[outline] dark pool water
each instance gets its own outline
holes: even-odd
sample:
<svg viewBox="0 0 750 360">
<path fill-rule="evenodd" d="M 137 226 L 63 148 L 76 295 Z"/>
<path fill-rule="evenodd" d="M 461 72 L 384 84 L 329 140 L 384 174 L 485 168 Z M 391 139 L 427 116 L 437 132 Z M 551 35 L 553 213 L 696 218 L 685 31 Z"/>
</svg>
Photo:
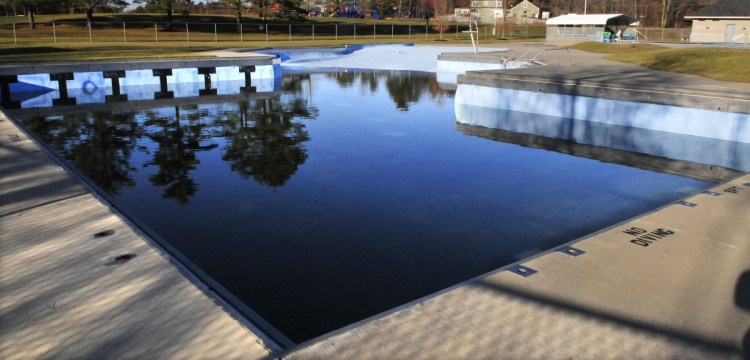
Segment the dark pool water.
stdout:
<svg viewBox="0 0 750 360">
<path fill-rule="evenodd" d="M 25 123 L 88 177 L 115 201 L 294 342 L 304 341 L 366 318 L 650 210 L 709 185 L 692 179 L 495 141 L 457 131 L 452 91 L 439 88 L 434 75 L 421 73 L 352 71 L 285 75 L 281 91 L 210 103 L 186 101 L 176 107 L 138 108 L 113 105 L 107 112 L 66 112 L 59 116 L 26 116 Z"/>
</svg>

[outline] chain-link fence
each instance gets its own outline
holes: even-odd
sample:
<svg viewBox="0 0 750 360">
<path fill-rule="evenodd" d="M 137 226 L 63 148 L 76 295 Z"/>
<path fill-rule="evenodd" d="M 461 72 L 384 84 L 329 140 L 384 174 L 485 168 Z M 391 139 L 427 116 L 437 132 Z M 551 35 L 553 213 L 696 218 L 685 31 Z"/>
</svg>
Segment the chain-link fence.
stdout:
<svg viewBox="0 0 750 360">
<path fill-rule="evenodd" d="M 330 24 L 320 23 L 290 24 L 268 23 L 204 23 L 184 22 L 162 23 L 136 23 L 132 22 L 112 23 L 61 22 L 41 23 L 37 22 L 33 29 L 28 22 L 0 25 L 0 43 L 7 44 L 57 43 L 85 42 L 98 43 L 127 42 L 238 42 L 288 41 L 343 40 L 354 41 L 367 39 L 382 40 L 392 39 L 404 41 L 422 39 L 469 39 L 468 25 L 452 25 L 444 26 L 442 32 L 434 24 L 348 24 L 344 23 Z M 510 25 L 493 29 L 492 24 L 479 27 L 479 39 L 512 38 L 538 38 L 546 36 L 544 26 L 524 25 Z"/>
<path fill-rule="evenodd" d="M 691 33 L 691 29 L 687 28 L 641 28 L 637 30 L 642 33 L 647 39 L 647 41 L 653 41 L 657 42 L 664 41 L 670 42 L 681 41 L 688 41 Z"/>
<path fill-rule="evenodd" d="M 429 26 L 422 23 L 404 24 L 303 23 L 292 24 L 270 23 L 218 23 L 184 22 L 163 23 L 125 22 L 111 23 L 95 22 L 90 24 L 86 22 L 58 22 L 42 23 L 38 22 L 33 29 L 29 23 L 0 24 L 0 44 L 68 43 L 77 42 L 105 43 L 122 42 L 244 42 L 342 40 L 350 41 L 381 40 L 415 41 L 421 39 L 462 39 L 469 40 L 468 25 L 453 24 L 444 26 L 442 33 L 433 22 Z M 479 39 L 525 39 L 544 38 L 546 34 L 546 27 L 542 25 L 528 25 L 521 24 L 501 26 L 480 25 L 478 31 Z M 690 29 L 660 28 L 634 28 L 629 31 L 638 31 L 640 35 L 638 39 L 652 42 L 667 41 L 687 41 L 690 36 Z"/>
</svg>

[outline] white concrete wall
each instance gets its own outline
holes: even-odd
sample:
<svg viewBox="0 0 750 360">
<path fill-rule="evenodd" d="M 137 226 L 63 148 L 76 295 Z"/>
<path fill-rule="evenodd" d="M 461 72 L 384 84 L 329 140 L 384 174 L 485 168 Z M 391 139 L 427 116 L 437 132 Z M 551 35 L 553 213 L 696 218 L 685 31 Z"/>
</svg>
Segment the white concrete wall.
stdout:
<svg viewBox="0 0 750 360">
<path fill-rule="evenodd" d="M 734 39 L 733 43 L 750 44 L 750 39 L 747 37 L 750 36 L 750 19 L 745 20 L 694 20 L 690 37 L 690 42 L 725 42 L 726 26 L 733 23 L 735 26 L 733 39 Z"/>
<path fill-rule="evenodd" d="M 458 123 L 519 133 L 536 135 L 548 138 L 559 139 L 576 143 L 602 147 L 703 164 L 710 164 L 750 172 L 750 143 L 740 143 L 709 138 L 621 126 L 557 117 L 461 104 L 456 104 L 455 112 Z"/>
<path fill-rule="evenodd" d="M 522 112 L 531 112 L 543 115 L 566 118 L 659 131 L 746 143 L 750 143 L 750 115 L 644 103 L 639 103 L 589 97 L 496 88 L 475 85 L 459 84 L 456 95 L 455 103 Z"/>
<path fill-rule="evenodd" d="M 73 88 L 68 90 L 68 98 L 74 98 L 77 104 L 88 104 L 105 103 L 106 95 L 112 95 L 112 87 L 88 88 Z M 129 101 L 154 100 L 156 92 L 161 91 L 159 82 L 142 85 L 131 85 L 121 87 L 121 94 L 127 95 Z M 173 92 L 174 98 L 197 97 L 204 86 L 203 82 L 187 82 L 183 83 L 168 83 L 168 90 Z M 21 108 L 53 107 L 53 100 L 60 98 L 60 92 L 56 90 L 21 102 Z M 217 89 L 217 95 L 228 95 L 239 94 L 244 85 L 244 76 L 242 80 L 228 80 L 212 82 L 212 88 Z M 274 92 L 274 78 L 252 79 L 250 84 L 256 88 L 256 92 Z"/>
<path fill-rule="evenodd" d="M 86 89 L 112 87 L 112 80 L 104 78 L 103 72 L 85 72 L 81 73 L 74 73 L 74 79 L 66 82 L 68 89 Z M 160 78 L 153 75 L 153 70 L 127 70 L 124 78 L 120 78 L 120 86 L 160 85 Z M 204 83 L 203 75 L 198 74 L 197 68 L 172 69 L 172 75 L 167 77 L 167 84 L 186 83 Z M 18 76 L 18 81 L 59 91 L 59 82 L 50 79 L 50 74 L 26 74 Z M 216 73 L 211 75 L 211 82 L 244 80 L 244 74 L 240 72 L 238 65 L 228 67 L 216 67 Z M 273 65 L 255 66 L 255 70 L 251 75 L 251 79 L 271 79 L 275 77 Z M 11 93 L 17 92 L 18 85 L 10 84 Z"/>
<path fill-rule="evenodd" d="M 457 84 L 457 75 L 464 74 L 468 71 L 490 70 L 522 68 L 527 64 L 518 64 L 518 62 L 511 62 L 507 65 L 495 63 L 488 63 L 466 62 L 456 61 L 438 60 L 436 71 L 438 83 Z"/>
</svg>

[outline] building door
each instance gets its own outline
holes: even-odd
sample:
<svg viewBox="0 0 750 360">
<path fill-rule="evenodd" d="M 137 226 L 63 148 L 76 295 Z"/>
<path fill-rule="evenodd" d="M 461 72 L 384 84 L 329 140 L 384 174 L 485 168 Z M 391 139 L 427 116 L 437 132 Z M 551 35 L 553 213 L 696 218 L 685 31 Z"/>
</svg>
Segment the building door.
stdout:
<svg viewBox="0 0 750 360">
<path fill-rule="evenodd" d="M 726 27 L 725 33 L 725 37 L 724 41 L 727 42 L 733 42 L 734 35 L 735 29 L 735 24 L 727 24 Z"/>
</svg>

